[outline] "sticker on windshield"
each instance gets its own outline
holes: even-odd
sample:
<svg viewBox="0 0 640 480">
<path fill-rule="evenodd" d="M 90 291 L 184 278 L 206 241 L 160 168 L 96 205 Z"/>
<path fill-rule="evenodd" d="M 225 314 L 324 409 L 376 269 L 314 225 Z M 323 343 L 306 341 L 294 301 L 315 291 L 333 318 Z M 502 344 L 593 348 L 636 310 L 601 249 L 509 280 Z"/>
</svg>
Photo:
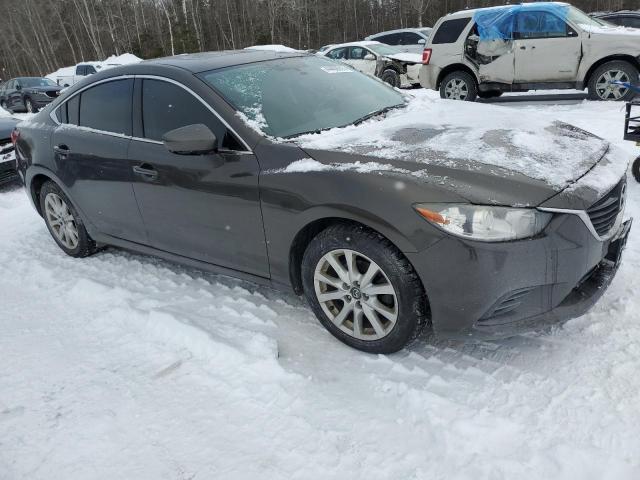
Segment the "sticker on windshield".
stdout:
<svg viewBox="0 0 640 480">
<path fill-rule="evenodd" d="M 350 73 L 354 71 L 353 69 L 343 66 L 333 66 L 329 67 L 320 67 L 321 69 L 327 73 L 333 74 L 338 73 Z"/>
</svg>

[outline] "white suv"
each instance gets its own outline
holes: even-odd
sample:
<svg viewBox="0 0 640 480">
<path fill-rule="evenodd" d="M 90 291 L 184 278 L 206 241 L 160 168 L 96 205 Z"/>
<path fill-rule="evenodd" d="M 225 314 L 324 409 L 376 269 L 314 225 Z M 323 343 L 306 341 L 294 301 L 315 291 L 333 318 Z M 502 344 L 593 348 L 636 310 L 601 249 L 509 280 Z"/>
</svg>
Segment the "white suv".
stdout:
<svg viewBox="0 0 640 480">
<path fill-rule="evenodd" d="M 617 27 L 600 20 L 592 18 L 576 8 L 564 3 L 549 2 L 523 4 L 463 11 L 445 16 L 437 22 L 426 46 L 419 76 L 422 87 L 439 90 L 442 98 L 473 101 L 477 96 L 485 98 L 498 96 L 505 92 L 551 89 L 588 89 L 589 98 L 597 100 L 628 100 L 635 95 L 628 85 L 638 83 L 640 66 L 640 29 Z"/>
</svg>

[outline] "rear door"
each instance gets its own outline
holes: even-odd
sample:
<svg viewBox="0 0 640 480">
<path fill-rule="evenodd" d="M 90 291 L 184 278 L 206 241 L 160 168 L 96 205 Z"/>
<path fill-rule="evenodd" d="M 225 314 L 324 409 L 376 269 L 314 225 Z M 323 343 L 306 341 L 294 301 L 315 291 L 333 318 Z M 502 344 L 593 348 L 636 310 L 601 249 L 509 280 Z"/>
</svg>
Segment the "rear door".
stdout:
<svg viewBox="0 0 640 480">
<path fill-rule="evenodd" d="M 129 151 L 129 157 L 137 171 L 134 182 L 135 193 L 153 247 L 182 256 L 265 277 L 269 276 L 267 253 L 261 213 L 258 179 L 260 170 L 255 156 L 204 101 L 180 84 L 161 78 L 136 79 L 136 132 Z M 218 151 L 201 155 L 178 155 L 167 150 L 161 140 L 168 131 L 192 124 L 206 124 L 218 139 Z"/>
<path fill-rule="evenodd" d="M 516 83 L 547 82 L 564 82 L 576 80 L 581 56 L 582 43 L 580 35 L 562 19 L 550 12 L 542 11 L 523 11 L 517 14 L 514 30 L 515 68 Z"/>
<path fill-rule="evenodd" d="M 54 131 L 52 145 L 59 177 L 70 191 L 73 199 L 82 211 L 101 233 L 138 243 L 146 243 L 146 234 L 134 195 L 132 184 L 132 168 L 127 157 L 132 126 L 131 117 L 133 79 L 120 78 L 97 84 L 72 97 L 55 110 L 55 114 L 61 125 Z"/>
</svg>

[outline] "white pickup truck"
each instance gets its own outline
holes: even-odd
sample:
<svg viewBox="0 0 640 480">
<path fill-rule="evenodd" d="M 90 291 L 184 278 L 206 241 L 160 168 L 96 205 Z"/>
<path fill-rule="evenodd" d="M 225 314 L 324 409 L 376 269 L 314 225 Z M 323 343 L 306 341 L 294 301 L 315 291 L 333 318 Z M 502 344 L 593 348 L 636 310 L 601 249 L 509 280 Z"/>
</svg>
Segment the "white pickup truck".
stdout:
<svg viewBox="0 0 640 480">
<path fill-rule="evenodd" d="M 68 67 L 62 68 L 51 74 L 46 77 L 52 80 L 62 87 L 68 87 L 73 85 L 87 76 L 98 72 L 104 66 L 98 62 L 84 62 L 72 67 Z"/>
</svg>

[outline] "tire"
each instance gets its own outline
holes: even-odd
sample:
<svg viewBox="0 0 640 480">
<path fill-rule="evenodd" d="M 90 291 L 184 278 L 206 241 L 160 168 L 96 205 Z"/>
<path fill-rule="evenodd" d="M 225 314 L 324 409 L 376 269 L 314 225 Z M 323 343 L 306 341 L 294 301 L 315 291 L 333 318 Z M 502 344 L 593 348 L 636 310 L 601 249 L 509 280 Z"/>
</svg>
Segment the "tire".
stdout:
<svg viewBox="0 0 640 480">
<path fill-rule="evenodd" d="M 71 202 L 57 184 L 51 181 L 47 181 L 41 186 L 39 201 L 42 214 L 50 234 L 58 245 L 67 255 L 78 258 L 90 256 L 97 251 L 97 245 L 88 234 L 79 215 Z M 75 230 L 75 235 L 70 233 Z M 63 224 L 58 228 L 59 223 Z M 60 233 L 61 229 L 65 232 Z M 64 221 L 60 220 L 64 217 Z"/>
<path fill-rule="evenodd" d="M 1 101 L 3 102 L 0 102 L 0 107 L 8 112 L 12 113 L 10 109 L 8 107 L 5 101 Z"/>
<path fill-rule="evenodd" d="M 383 72 L 380 78 L 384 82 L 396 88 L 400 88 L 401 82 L 400 76 L 397 71 L 391 69 L 387 69 L 383 71 Z"/>
<path fill-rule="evenodd" d="M 639 157 L 633 162 L 632 167 L 632 173 L 636 181 L 640 183 L 640 157 Z"/>
<path fill-rule="evenodd" d="M 631 89 L 613 86 L 608 86 L 607 79 L 619 80 L 619 81 L 635 83 L 638 81 L 639 73 L 637 68 L 633 65 L 627 62 L 618 60 L 607 62 L 597 68 L 590 77 L 588 83 L 588 98 L 592 100 L 609 101 L 630 101 L 635 96 L 635 92 Z"/>
<path fill-rule="evenodd" d="M 470 101 L 475 101 L 478 94 L 478 88 L 476 80 L 472 75 L 464 71 L 456 71 L 445 76 L 440 85 L 440 96 L 444 99 L 448 99 Z"/>
<path fill-rule="evenodd" d="M 28 114 L 29 113 L 37 113 L 38 109 L 31 99 L 28 97 L 24 99 L 25 109 Z"/>
<path fill-rule="evenodd" d="M 410 263 L 392 243 L 381 235 L 365 227 L 341 222 L 329 227 L 317 235 L 309 244 L 302 259 L 302 278 L 305 297 L 320 322 L 334 336 L 349 346 L 368 353 L 383 354 L 392 353 L 402 349 L 416 339 L 428 322 L 428 303 L 421 281 Z M 356 260 L 353 278 L 346 268 L 347 254 Z M 342 275 L 329 264 L 328 258 L 332 258 L 342 270 Z M 378 267 L 370 270 L 379 272 L 368 281 L 367 276 L 371 266 Z M 331 286 L 322 280 L 328 278 L 338 286 Z M 319 295 L 333 296 L 332 300 L 320 299 Z M 345 308 L 349 313 L 339 318 Z M 342 283 L 340 279 L 348 280 L 350 284 Z M 392 321 L 388 318 L 395 316 Z"/>
<path fill-rule="evenodd" d="M 486 99 L 497 98 L 501 96 L 502 96 L 503 92 L 499 90 L 491 90 L 489 91 L 478 91 L 477 95 L 478 95 L 479 98 Z"/>
</svg>

